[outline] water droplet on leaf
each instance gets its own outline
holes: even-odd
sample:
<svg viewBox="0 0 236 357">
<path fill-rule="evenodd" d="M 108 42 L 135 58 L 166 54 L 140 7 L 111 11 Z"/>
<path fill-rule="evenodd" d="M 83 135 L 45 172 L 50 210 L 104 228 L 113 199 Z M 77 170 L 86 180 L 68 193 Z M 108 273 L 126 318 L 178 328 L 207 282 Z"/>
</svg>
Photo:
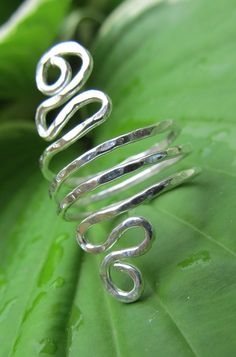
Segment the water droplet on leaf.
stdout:
<svg viewBox="0 0 236 357">
<path fill-rule="evenodd" d="M 204 264 L 209 263 L 211 259 L 208 251 L 200 251 L 186 259 L 180 262 L 177 266 L 183 269 L 189 268 L 196 265 L 200 264 Z"/>
</svg>

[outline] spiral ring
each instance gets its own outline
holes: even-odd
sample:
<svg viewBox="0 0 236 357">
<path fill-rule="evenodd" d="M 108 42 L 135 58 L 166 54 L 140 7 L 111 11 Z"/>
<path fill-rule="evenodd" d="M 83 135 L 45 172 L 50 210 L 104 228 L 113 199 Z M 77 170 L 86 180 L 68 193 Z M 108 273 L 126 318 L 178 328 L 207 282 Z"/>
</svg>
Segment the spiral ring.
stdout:
<svg viewBox="0 0 236 357">
<path fill-rule="evenodd" d="M 50 168 L 51 161 L 55 155 L 64 150 L 97 126 L 103 123 L 111 113 L 111 101 L 105 93 L 97 90 L 88 90 L 78 93 L 87 80 L 92 70 L 92 59 L 89 53 L 78 43 L 70 41 L 55 45 L 40 60 L 37 67 L 36 76 L 37 87 L 41 92 L 50 97 L 39 105 L 36 114 L 36 125 L 39 135 L 47 141 L 56 140 L 46 148 L 40 159 L 41 170 L 45 178 L 51 182 L 49 191 L 51 197 L 57 201 L 62 187 L 67 186 L 69 190 L 58 203 L 58 213 L 67 220 L 76 220 L 81 218 L 81 213 L 73 213 L 77 206 L 89 207 L 91 202 L 102 200 L 127 189 L 143 181 L 186 156 L 191 151 L 188 145 L 169 146 L 180 132 L 173 120 L 166 120 L 144 128 L 138 129 L 107 141 L 87 151 L 68 164 L 55 175 Z M 100 275 L 108 292 L 122 302 L 133 302 L 139 298 L 143 290 L 143 282 L 141 273 L 137 267 L 123 261 L 126 258 L 139 256 L 149 250 L 153 239 L 153 232 L 151 224 L 142 217 L 131 217 L 123 221 L 115 227 L 104 242 L 99 244 L 92 244 L 86 236 L 88 229 L 99 222 L 115 217 L 176 186 L 198 173 L 198 168 L 192 168 L 177 173 L 128 198 L 99 209 L 93 212 L 86 212 L 85 217 L 77 227 L 76 234 L 77 240 L 82 249 L 90 253 L 100 253 L 109 250 L 127 230 L 138 227 L 144 230 L 144 239 L 140 244 L 130 248 L 112 252 L 106 255 L 101 265 Z M 125 145 L 129 145 L 142 139 L 152 137 L 166 132 L 166 138 L 145 151 L 132 156 L 111 168 L 86 177 L 75 177 L 81 168 L 102 156 Z M 63 129 L 80 108 L 95 102 L 99 103 L 99 109 L 92 115 L 65 133 L 62 133 Z M 133 288 L 129 291 L 123 291 L 116 286 L 112 279 L 111 272 L 112 268 L 125 273 L 133 280 Z M 69 61 L 65 57 L 74 55 L 80 58 L 82 63 L 78 72 L 74 75 Z M 47 84 L 48 71 L 51 66 L 57 67 L 61 73 L 54 84 Z M 108 188 L 95 193 L 93 191 L 128 174 L 134 175 Z M 47 116 L 49 112 L 59 107 L 59 112 L 51 124 L 47 126 Z M 60 133 L 60 137 L 56 139 Z"/>
</svg>

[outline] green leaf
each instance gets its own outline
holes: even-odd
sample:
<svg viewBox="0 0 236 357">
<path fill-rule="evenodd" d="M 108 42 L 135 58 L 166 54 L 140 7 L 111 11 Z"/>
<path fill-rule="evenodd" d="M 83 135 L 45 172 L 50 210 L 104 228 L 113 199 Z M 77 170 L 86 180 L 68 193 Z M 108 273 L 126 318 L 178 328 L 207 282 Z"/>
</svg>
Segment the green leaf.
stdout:
<svg viewBox="0 0 236 357">
<path fill-rule="evenodd" d="M 2 238 L 0 244 L 1 265 L 0 276 L 1 305 L 0 310 L 1 332 L 1 355 L 23 356 L 50 355 L 54 352 L 61 356 L 65 355 L 66 343 L 66 326 L 70 310 L 73 304 L 73 299 L 80 262 L 78 258 L 81 254 L 74 239 L 74 227 L 55 217 L 55 208 L 47 194 L 47 183 L 43 180 L 38 168 L 38 157 L 43 148 L 41 141 L 28 123 L 9 128 L 4 126 L 0 128 L 1 162 L 5 162 L 1 171 L 1 218 L 0 229 Z M 6 151 L 8 156 L 6 161 L 5 155 Z"/>
<path fill-rule="evenodd" d="M 12 16 L 0 27 L 0 95 L 1 99 L 6 98 L 11 98 L 32 97 L 32 89 L 35 88 L 34 81 L 34 77 L 36 64 L 39 58 L 42 54 L 51 44 L 55 36 L 68 7 L 70 0 L 25 0 Z M 1 8 L 5 9 L 10 7 L 2 3 Z"/>
<path fill-rule="evenodd" d="M 1 175 L 1 214 L 0 229 L 2 238 L 0 242 L 1 265 L 0 286 L 1 301 L 0 310 L 0 338 L 2 356 L 29 356 L 146 356 L 235 356 L 236 309 L 235 258 L 236 254 L 235 231 L 235 137 L 234 110 L 236 77 L 234 69 L 236 54 L 234 42 L 236 11 L 234 1 L 189 0 L 185 1 L 148 1 L 138 6 L 134 1 L 125 3 L 123 9 L 113 14 L 104 26 L 94 49 L 95 67 L 91 86 L 105 90 L 112 98 L 114 107 L 113 114 L 96 134 L 95 142 L 173 116 L 183 128 L 179 143 L 192 142 L 194 153 L 177 166 L 186 167 L 198 165 L 203 168 L 202 174 L 191 183 L 161 196 L 151 203 L 133 210 L 129 215 L 142 215 L 153 223 L 158 238 L 149 253 L 135 261 L 144 273 L 146 289 L 143 299 L 135 304 L 127 305 L 118 303 L 105 293 L 98 275 L 99 258 L 82 253 L 75 242 L 75 225 L 56 218 L 55 207 L 47 195 L 47 184 L 40 175 L 37 165 L 37 158 L 43 149 L 35 133 L 24 127 L 0 131 Z M 109 231 L 101 226 L 97 226 L 95 235 L 104 241 Z M 136 237 L 130 232 L 126 244 L 132 244 Z"/>
<path fill-rule="evenodd" d="M 97 138 L 99 142 L 110 136 L 112 127 L 114 135 L 170 117 L 175 119 L 184 128 L 178 142 L 182 143 L 191 142 L 195 152 L 179 166 L 200 165 L 204 172 L 190 185 L 183 186 L 157 199 L 147 206 L 136 209 L 133 213 L 151 219 L 158 237 L 150 253 L 145 256 L 142 266 L 147 282 L 153 290 L 147 301 L 127 308 L 113 306 L 113 320 L 116 324 L 118 340 L 124 355 L 161 356 L 186 356 L 190 355 L 205 356 L 215 356 L 234 355 L 236 344 L 234 337 L 236 330 L 235 298 L 236 294 L 235 274 L 236 270 L 235 213 L 235 178 L 236 174 L 235 157 L 236 150 L 235 105 L 236 100 L 235 89 L 236 77 L 235 73 L 236 53 L 234 42 L 234 27 L 236 16 L 234 1 L 218 1 L 178 1 L 142 3 L 143 10 L 137 11 L 133 2 L 133 18 L 129 20 L 128 3 L 107 22 L 94 49 L 95 58 L 94 85 L 105 90 L 113 100 L 113 115 L 102 128 Z"/>
</svg>

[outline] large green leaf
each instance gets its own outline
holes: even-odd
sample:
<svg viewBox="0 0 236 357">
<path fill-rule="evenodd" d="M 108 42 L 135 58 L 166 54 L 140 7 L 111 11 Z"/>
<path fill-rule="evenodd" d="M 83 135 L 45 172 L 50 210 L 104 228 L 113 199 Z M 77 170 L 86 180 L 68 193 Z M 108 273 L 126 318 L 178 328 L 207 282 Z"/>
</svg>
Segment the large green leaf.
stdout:
<svg viewBox="0 0 236 357">
<path fill-rule="evenodd" d="M 102 141 L 107 137 L 169 117 L 174 117 L 184 127 L 179 142 L 191 142 L 195 152 L 179 166 L 201 165 L 203 173 L 189 185 L 185 185 L 130 213 L 144 216 L 153 223 L 158 238 L 149 253 L 136 261 L 142 269 L 147 284 L 143 301 L 130 305 L 119 304 L 104 291 L 98 276 L 99 258 L 81 253 L 75 242 L 74 225 L 55 217 L 55 208 L 47 196 L 47 186 L 37 169 L 37 158 L 42 149 L 33 132 L 22 124 L 18 130 L 5 127 L 0 130 L 2 163 L 1 176 L 1 257 L 0 356 L 106 356 L 235 356 L 236 302 L 235 266 L 236 246 L 234 237 L 235 227 L 235 137 L 234 112 L 236 75 L 234 69 L 236 54 L 234 37 L 236 18 L 236 9 L 233 0 L 191 0 L 166 2 L 152 1 L 137 5 L 135 1 L 128 3 L 105 24 L 94 49 L 95 70 L 93 76 L 93 87 L 105 89 L 113 100 L 114 108 L 112 116 L 96 134 L 96 141 Z M 96 227 L 96 235 L 104 240 L 108 232 L 101 227 Z M 131 232 L 126 244 L 133 244 Z"/>
<path fill-rule="evenodd" d="M 49 200 L 47 193 L 47 184 L 42 178 L 38 170 L 38 157 L 43 148 L 38 137 L 29 125 L 19 123 L 13 127 L 1 127 L 0 131 L 1 145 L 1 162 L 5 162 L 4 167 L 1 171 L 1 247 L 0 251 L 1 257 L 0 285 L 1 295 L 0 319 L 1 323 L 0 343 L 1 345 L 0 356 L 30 356 L 51 354 L 56 351 L 59 356 L 65 355 L 67 334 L 65 334 L 68 317 L 73 305 L 73 299 L 80 262 L 78 258 L 81 253 L 72 237 L 73 227 L 55 217 L 55 208 Z M 73 307 L 73 314 L 77 312 L 76 307 Z M 5 153 L 9 154 L 6 161 Z"/>
<path fill-rule="evenodd" d="M 236 130 L 235 126 L 236 80 L 235 70 L 236 50 L 234 39 L 234 26 L 236 19 L 235 2 L 229 0 L 223 3 L 219 1 L 180 1 L 153 3 L 134 15 L 132 21 L 128 21 L 127 9 L 120 10 L 104 28 L 95 50 L 95 83 L 106 90 L 113 99 L 114 109 L 112 118 L 102 127 L 98 141 L 110 136 L 111 126 L 115 134 L 131 129 L 134 125 L 141 126 L 166 118 L 173 117 L 184 127 L 179 142 L 191 142 L 195 150 L 184 165 L 200 165 L 204 171 L 193 185 L 180 188 L 161 197 L 147 207 L 139 208 L 134 212 L 149 218 L 153 222 L 158 238 L 150 255 L 145 257 L 144 268 L 146 277 L 153 289 L 153 295 L 141 307 L 134 306 L 135 325 L 129 319 L 125 312 L 114 311 L 118 328 L 125 319 L 125 328 L 135 335 L 135 326 L 141 331 L 144 339 L 125 337 L 120 346 L 126 346 L 127 355 L 168 355 L 234 356 L 236 348 L 234 336 L 236 328 L 235 299 L 236 294 L 235 273 L 236 244 L 235 239 L 235 145 Z M 153 308 L 153 315 L 148 314 L 146 306 Z"/>
</svg>

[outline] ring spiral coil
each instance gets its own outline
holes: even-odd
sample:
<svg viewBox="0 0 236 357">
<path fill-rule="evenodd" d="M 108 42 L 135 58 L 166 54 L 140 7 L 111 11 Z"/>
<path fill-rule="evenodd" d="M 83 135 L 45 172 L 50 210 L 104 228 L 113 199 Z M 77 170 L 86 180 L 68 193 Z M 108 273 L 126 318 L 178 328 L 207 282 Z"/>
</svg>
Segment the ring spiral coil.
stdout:
<svg viewBox="0 0 236 357">
<path fill-rule="evenodd" d="M 55 175 L 49 167 L 52 159 L 55 155 L 64 150 L 97 126 L 103 123 L 110 115 L 112 106 L 109 97 L 103 92 L 96 90 L 90 90 L 80 91 L 87 80 L 92 70 L 92 59 L 88 51 L 76 42 L 70 41 L 56 45 L 43 55 L 38 64 L 36 74 L 37 87 L 43 94 L 49 97 L 40 104 L 36 112 L 36 125 L 39 135 L 47 141 L 55 141 L 45 149 L 40 159 L 41 170 L 45 178 L 51 182 L 49 191 L 52 198 L 57 201 L 58 193 L 63 185 L 75 185 L 70 190 L 58 203 L 58 212 L 67 220 L 78 220 L 82 216 L 71 211 L 78 205 L 88 207 L 91 202 L 101 200 L 126 189 L 144 180 L 182 158 L 190 151 L 188 145 L 169 147 L 170 143 L 175 139 L 179 131 L 172 120 L 165 120 L 154 125 L 139 129 L 133 131 L 107 141 L 87 151 L 75 159 L 63 168 Z M 86 236 L 87 230 L 93 225 L 105 220 L 112 218 L 133 208 L 147 200 L 155 197 L 161 193 L 182 183 L 197 173 L 197 168 L 191 168 L 177 173 L 128 198 L 92 212 L 88 212 L 86 216 L 77 227 L 76 232 L 77 240 L 82 249 L 89 253 L 100 253 L 109 250 L 121 237 L 129 229 L 138 227 L 144 231 L 144 239 L 140 244 L 129 248 L 111 252 L 106 255 L 101 264 L 100 275 L 108 292 L 119 300 L 127 303 L 135 301 L 139 298 L 143 290 L 143 281 L 140 269 L 125 261 L 126 258 L 135 257 L 143 254 L 150 249 L 153 238 L 153 230 L 151 224 L 142 217 L 130 217 L 124 220 L 112 230 L 105 242 L 98 244 L 91 243 Z M 144 152 L 132 156 L 111 168 L 87 177 L 79 178 L 74 177 L 80 169 L 94 160 L 118 148 L 161 133 L 166 133 L 165 139 Z M 79 109 L 93 102 L 99 103 L 99 109 L 92 115 L 65 133 L 62 130 Z M 129 291 L 124 291 L 117 287 L 112 278 L 111 273 L 112 268 L 128 274 L 133 281 L 133 288 Z M 123 181 L 96 193 L 90 193 L 101 186 L 130 173 L 135 173 Z M 77 73 L 73 74 L 67 56 L 76 56 L 80 58 L 81 65 Z M 61 73 L 55 83 L 47 83 L 49 67 L 57 67 Z M 48 113 L 56 108 L 60 110 L 50 125 L 46 125 Z"/>
</svg>

